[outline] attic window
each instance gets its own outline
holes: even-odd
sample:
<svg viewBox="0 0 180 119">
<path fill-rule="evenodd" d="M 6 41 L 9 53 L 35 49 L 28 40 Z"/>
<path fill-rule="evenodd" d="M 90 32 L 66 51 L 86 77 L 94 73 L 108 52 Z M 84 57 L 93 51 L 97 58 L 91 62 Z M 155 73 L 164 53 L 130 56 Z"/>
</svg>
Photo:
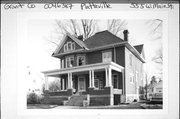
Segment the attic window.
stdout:
<svg viewBox="0 0 180 119">
<path fill-rule="evenodd" d="M 64 52 L 75 50 L 75 43 L 73 42 L 66 42 L 68 43 L 64 44 Z"/>
</svg>

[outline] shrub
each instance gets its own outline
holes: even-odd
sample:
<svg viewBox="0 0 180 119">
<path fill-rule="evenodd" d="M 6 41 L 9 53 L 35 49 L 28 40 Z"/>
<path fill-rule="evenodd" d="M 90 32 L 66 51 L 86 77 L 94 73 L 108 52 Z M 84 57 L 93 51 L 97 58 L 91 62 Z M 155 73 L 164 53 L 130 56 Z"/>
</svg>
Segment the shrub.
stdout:
<svg viewBox="0 0 180 119">
<path fill-rule="evenodd" d="M 29 93 L 27 96 L 27 104 L 39 104 L 43 102 L 44 98 L 44 97 L 40 95 L 36 95 L 38 94 L 31 92 L 33 93 Z"/>
<path fill-rule="evenodd" d="M 135 98 L 133 102 L 137 102 L 137 98 L 136 100 Z"/>
</svg>

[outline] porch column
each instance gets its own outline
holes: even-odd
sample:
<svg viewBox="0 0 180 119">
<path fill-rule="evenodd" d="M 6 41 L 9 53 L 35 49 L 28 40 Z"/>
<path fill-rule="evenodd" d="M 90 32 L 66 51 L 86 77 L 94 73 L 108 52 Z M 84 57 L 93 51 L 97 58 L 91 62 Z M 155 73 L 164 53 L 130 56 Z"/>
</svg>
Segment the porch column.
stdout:
<svg viewBox="0 0 180 119">
<path fill-rule="evenodd" d="M 45 75 L 45 90 L 49 90 L 48 81 L 48 77 L 49 76 Z"/>
<path fill-rule="evenodd" d="M 94 70 L 92 70 L 92 85 L 90 86 L 94 87 Z"/>
<path fill-rule="evenodd" d="M 91 70 L 89 70 L 89 87 L 92 87 L 92 81 Z"/>
<path fill-rule="evenodd" d="M 72 73 L 70 73 L 72 72 L 68 73 L 68 89 L 72 89 Z"/>
<path fill-rule="evenodd" d="M 122 84 L 123 89 L 122 94 L 125 94 L 125 82 L 123 81 L 125 81 L 124 77 L 125 79 L 124 74 L 125 76 L 124 72 L 124 68 L 122 71 L 122 76 L 123 86 Z"/>
<path fill-rule="evenodd" d="M 60 83 L 59 82 L 60 86 L 60 92 L 62 90 L 61 85 L 62 87 L 61 81 L 61 77 L 59 81 Z"/>
<path fill-rule="evenodd" d="M 109 66 L 108 71 L 108 86 L 112 86 L 112 70 Z"/>
<path fill-rule="evenodd" d="M 105 76 L 106 84 L 104 85 L 108 86 L 108 69 L 106 67 L 105 72 Z"/>
<path fill-rule="evenodd" d="M 112 69 L 109 67 L 105 69 L 106 75 L 106 86 L 112 86 Z"/>
</svg>

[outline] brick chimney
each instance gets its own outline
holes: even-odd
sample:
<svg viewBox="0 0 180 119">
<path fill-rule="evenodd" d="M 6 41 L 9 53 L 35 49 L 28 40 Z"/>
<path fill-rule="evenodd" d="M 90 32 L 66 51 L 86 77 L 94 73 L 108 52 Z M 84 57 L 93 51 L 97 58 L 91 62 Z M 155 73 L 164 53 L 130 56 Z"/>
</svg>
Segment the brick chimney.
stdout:
<svg viewBox="0 0 180 119">
<path fill-rule="evenodd" d="M 128 41 L 128 34 L 129 34 L 128 30 L 124 30 L 123 32 L 124 36 L 124 41 Z"/>
</svg>

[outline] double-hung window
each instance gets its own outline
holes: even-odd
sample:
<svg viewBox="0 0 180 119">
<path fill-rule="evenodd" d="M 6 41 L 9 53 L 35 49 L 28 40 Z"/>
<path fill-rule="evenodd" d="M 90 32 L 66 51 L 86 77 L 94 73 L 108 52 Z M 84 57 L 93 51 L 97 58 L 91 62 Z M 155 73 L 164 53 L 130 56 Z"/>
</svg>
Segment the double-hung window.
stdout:
<svg viewBox="0 0 180 119">
<path fill-rule="evenodd" d="M 113 87 L 114 89 L 118 89 L 118 75 L 117 74 L 113 74 L 112 81 Z"/>
<path fill-rule="evenodd" d="M 111 51 L 107 51 L 102 53 L 102 58 L 103 62 L 111 62 L 112 60 L 112 52 Z"/>
<path fill-rule="evenodd" d="M 75 50 L 75 42 L 66 42 L 68 43 L 64 44 L 64 52 Z"/>
<path fill-rule="evenodd" d="M 94 81 L 94 85 L 96 89 L 99 89 L 99 79 L 95 78 Z"/>
<path fill-rule="evenodd" d="M 134 84 L 135 80 L 134 82 L 134 75 L 132 74 L 130 74 L 130 83 Z"/>
<path fill-rule="evenodd" d="M 85 56 L 77 56 L 77 66 L 80 66 L 85 65 Z"/>
<path fill-rule="evenodd" d="M 73 67 L 74 61 L 74 57 L 72 56 L 68 56 L 70 57 L 66 57 L 66 68 Z"/>
</svg>

